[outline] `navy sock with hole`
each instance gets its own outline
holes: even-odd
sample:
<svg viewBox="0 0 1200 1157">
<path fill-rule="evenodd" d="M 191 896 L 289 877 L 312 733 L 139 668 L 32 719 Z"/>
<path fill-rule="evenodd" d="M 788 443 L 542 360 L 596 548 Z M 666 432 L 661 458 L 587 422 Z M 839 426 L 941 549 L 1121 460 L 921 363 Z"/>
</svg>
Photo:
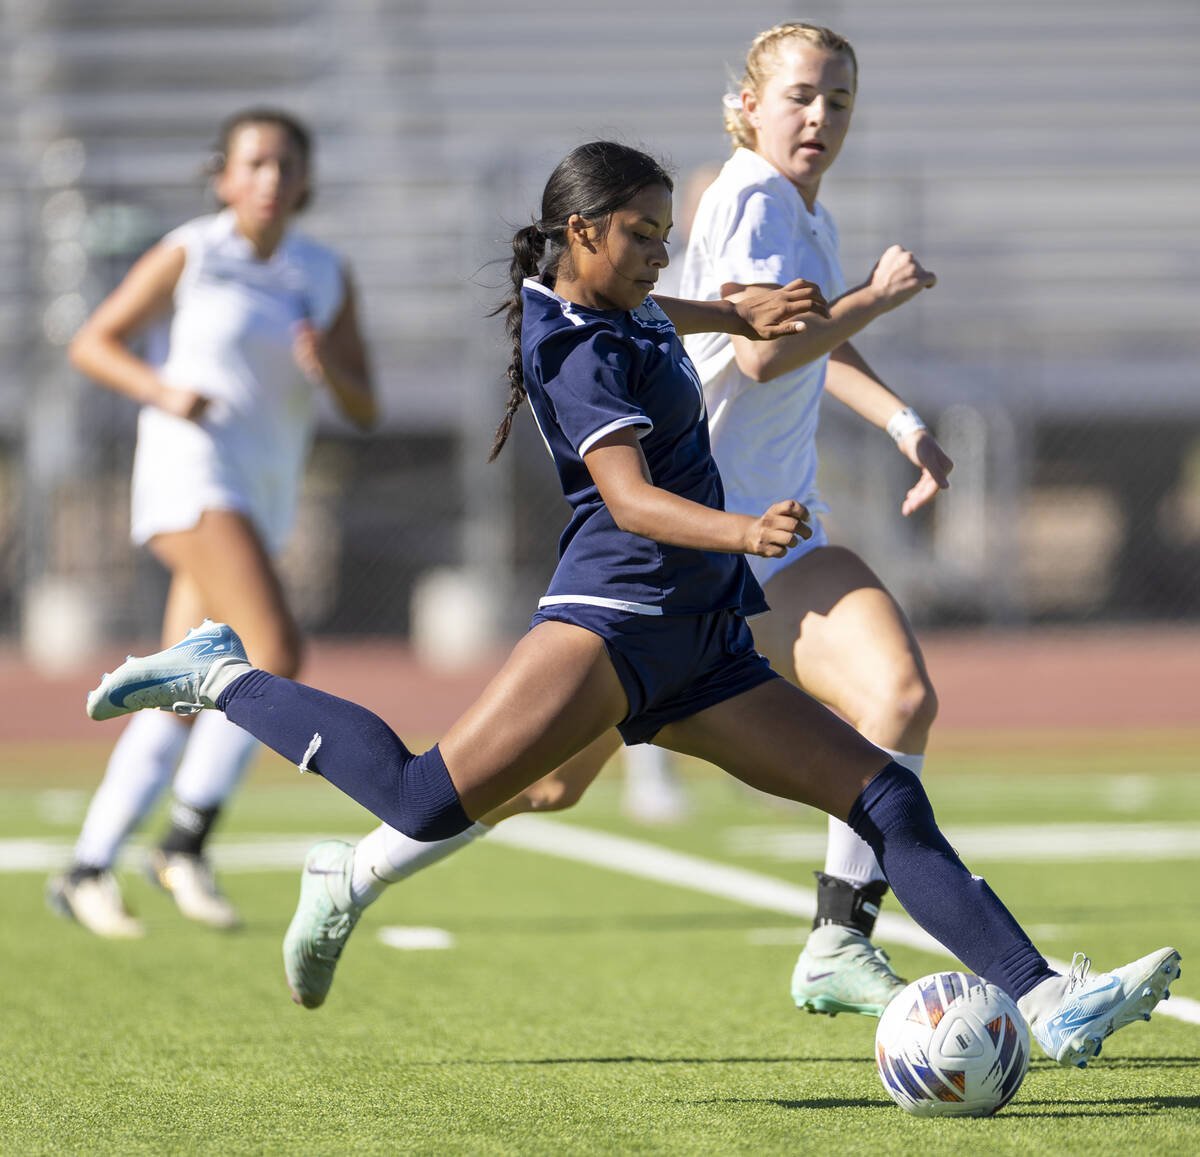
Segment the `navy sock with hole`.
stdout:
<svg viewBox="0 0 1200 1157">
<path fill-rule="evenodd" d="M 387 823 L 415 840 L 432 841 L 447 838 L 468 828 L 472 821 L 465 813 L 437 746 L 415 756 L 377 715 L 355 703 L 257 669 L 235 678 L 219 695 L 216 705 L 230 720 L 303 769 L 321 775 Z"/>
<path fill-rule="evenodd" d="M 1054 973 L 1009 911 L 982 878 L 969 872 L 939 829 L 921 780 L 895 762 L 886 766 L 864 789 L 852 808 L 846 823 L 872 847 L 893 891 L 910 916 L 971 970 L 1017 999 Z"/>
</svg>

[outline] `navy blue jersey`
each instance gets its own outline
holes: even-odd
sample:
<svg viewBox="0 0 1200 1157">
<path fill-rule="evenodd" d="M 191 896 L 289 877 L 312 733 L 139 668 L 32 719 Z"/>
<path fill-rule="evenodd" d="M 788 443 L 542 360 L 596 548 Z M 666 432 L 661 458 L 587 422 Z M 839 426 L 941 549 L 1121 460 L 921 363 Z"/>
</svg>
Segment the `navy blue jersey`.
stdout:
<svg viewBox="0 0 1200 1157">
<path fill-rule="evenodd" d="M 559 543 L 560 561 L 541 606 L 563 603 L 588 603 L 641 614 L 695 615 L 731 608 L 752 615 L 767 609 L 765 600 L 742 555 L 689 549 L 656 542 L 617 528 L 582 459 L 600 439 L 625 426 L 637 430 L 654 485 L 714 509 L 724 509 L 724 492 L 711 453 L 701 383 L 669 319 L 650 298 L 635 311 L 587 309 L 564 300 L 531 278 L 523 288 L 522 344 L 525 382 L 531 407 L 574 513 Z"/>
</svg>

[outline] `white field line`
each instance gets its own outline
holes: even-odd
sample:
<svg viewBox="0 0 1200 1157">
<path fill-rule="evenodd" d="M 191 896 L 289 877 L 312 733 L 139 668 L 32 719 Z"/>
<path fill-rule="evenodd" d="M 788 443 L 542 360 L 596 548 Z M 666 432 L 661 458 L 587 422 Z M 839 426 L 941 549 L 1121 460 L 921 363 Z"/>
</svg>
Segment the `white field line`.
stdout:
<svg viewBox="0 0 1200 1157">
<path fill-rule="evenodd" d="M 1200 824 L 1081 823 L 1075 824 L 948 826 L 942 829 L 954 847 L 966 861 L 1017 861 L 1030 863 L 1064 861 L 1200 859 Z M 783 862 L 824 860 L 826 831 L 822 828 L 784 828 L 764 825 L 733 827 L 722 833 L 723 846 L 733 855 L 752 855 Z"/>
<path fill-rule="evenodd" d="M 487 839 L 523 849 L 565 858 L 685 888 L 801 918 L 811 918 L 816 909 L 814 891 L 745 869 L 719 864 L 648 843 L 531 816 L 519 816 L 498 827 Z M 944 948 L 906 916 L 883 912 L 876 921 L 880 941 L 899 943 L 927 952 L 945 955 Z M 1161 1013 L 1200 1026 L 1200 1001 L 1176 996 L 1158 1006 Z M 1047 957 L 1051 967 L 1066 973 L 1069 963 Z"/>
<path fill-rule="evenodd" d="M 815 911 L 814 891 L 750 870 L 710 861 L 645 842 L 533 816 L 519 816 L 508 821 L 489 835 L 486 842 L 554 856 L 700 892 L 801 919 L 810 919 Z M 245 836 L 213 846 L 212 853 L 216 867 L 227 872 L 299 868 L 311 843 L 330 834 L 303 837 Z M 0 872 L 60 870 L 70 857 L 70 840 L 0 839 Z M 945 954 L 943 947 L 904 915 L 884 912 L 878 918 L 879 938 L 930 953 Z M 1200 1001 L 1176 995 L 1158 1008 L 1165 1015 L 1200 1026 Z M 1065 962 L 1048 957 L 1051 966 L 1063 972 L 1070 966 Z M 359 836 L 342 836 L 352 842 Z"/>
</svg>

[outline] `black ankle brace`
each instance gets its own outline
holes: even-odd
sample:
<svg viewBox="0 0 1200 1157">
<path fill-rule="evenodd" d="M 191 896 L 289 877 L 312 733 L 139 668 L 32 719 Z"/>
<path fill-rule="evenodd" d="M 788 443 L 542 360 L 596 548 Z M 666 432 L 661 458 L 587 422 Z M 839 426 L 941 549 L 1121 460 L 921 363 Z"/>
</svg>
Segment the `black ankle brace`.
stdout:
<svg viewBox="0 0 1200 1157">
<path fill-rule="evenodd" d="M 107 870 L 97 866 L 76 863 L 71 866 L 67 874 L 67 878 L 72 885 L 76 885 L 86 879 L 97 879 Z"/>
<path fill-rule="evenodd" d="M 202 853 L 207 838 L 220 811 L 220 807 L 198 809 L 173 799 L 169 812 L 170 828 L 160 844 L 160 850 L 167 853 L 179 853 L 198 856 Z"/>
<path fill-rule="evenodd" d="M 816 915 L 813 922 L 813 928 L 828 924 L 847 926 L 869 938 L 873 931 L 881 902 L 888 889 L 886 881 L 873 881 L 861 887 L 816 870 L 814 874 L 818 882 Z"/>
</svg>

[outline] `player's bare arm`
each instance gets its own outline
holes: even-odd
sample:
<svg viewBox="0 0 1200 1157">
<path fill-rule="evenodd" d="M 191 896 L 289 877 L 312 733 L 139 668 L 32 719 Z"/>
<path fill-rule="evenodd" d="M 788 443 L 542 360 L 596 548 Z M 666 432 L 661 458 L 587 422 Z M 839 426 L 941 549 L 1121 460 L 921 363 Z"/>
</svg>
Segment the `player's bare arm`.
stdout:
<svg viewBox="0 0 1200 1157">
<path fill-rule="evenodd" d="M 312 380 L 327 387 L 341 412 L 358 427 L 365 430 L 372 428 L 378 420 L 378 411 L 369 364 L 357 317 L 356 296 L 351 279 L 346 274 L 346 293 L 342 307 L 329 329 L 322 333 L 308 321 L 297 324 L 292 353 L 301 370 Z"/>
<path fill-rule="evenodd" d="M 705 332 L 721 332 L 734 334 L 748 341 L 762 341 L 803 332 L 809 318 L 829 318 L 829 308 L 819 288 L 813 283 L 798 279 L 785 286 L 747 286 L 731 283 L 722 287 L 722 299 L 714 301 L 695 301 L 653 295 L 655 301 L 672 322 L 680 336 Z"/>
<path fill-rule="evenodd" d="M 909 300 L 919 292 L 936 284 L 936 276 L 923 268 L 911 252 L 895 245 L 884 252 L 866 281 L 837 298 L 830 306 L 828 319 L 809 318 L 804 331 L 768 344 L 750 342 L 738 335 L 733 338 L 736 360 L 741 371 L 757 383 L 769 381 L 832 352 L 880 316 Z"/>
<path fill-rule="evenodd" d="M 663 543 L 692 549 L 780 557 L 813 532 L 807 523 L 808 513 L 803 504 L 790 500 L 775 504 L 759 518 L 712 509 L 655 486 L 635 433 L 626 427 L 598 441 L 583 459 L 616 524 L 623 530 Z"/>
<path fill-rule="evenodd" d="M 919 478 L 907 493 L 901 507 L 901 513 L 907 516 L 931 501 L 939 491 L 948 488 L 953 462 L 903 400 L 884 384 L 853 345 L 847 341 L 830 355 L 825 382 L 826 391 L 868 421 L 892 435 L 900 452 L 921 471 Z"/>
<path fill-rule="evenodd" d="M 130 351 L 127 342 L 152 322 L 170 312 L 173 295 L 187 257 L 182 246 L 158 244 L 141 257 L 118 286 L 82 325 L 67 349 L 70 362 L 81 373 L 117 393 L 143 405 L 153 405 L 175 416 L 197 420 L 208 405 L 208 399 L 195 391 L 168 386 L 151 366 Z"/>
</svg>

